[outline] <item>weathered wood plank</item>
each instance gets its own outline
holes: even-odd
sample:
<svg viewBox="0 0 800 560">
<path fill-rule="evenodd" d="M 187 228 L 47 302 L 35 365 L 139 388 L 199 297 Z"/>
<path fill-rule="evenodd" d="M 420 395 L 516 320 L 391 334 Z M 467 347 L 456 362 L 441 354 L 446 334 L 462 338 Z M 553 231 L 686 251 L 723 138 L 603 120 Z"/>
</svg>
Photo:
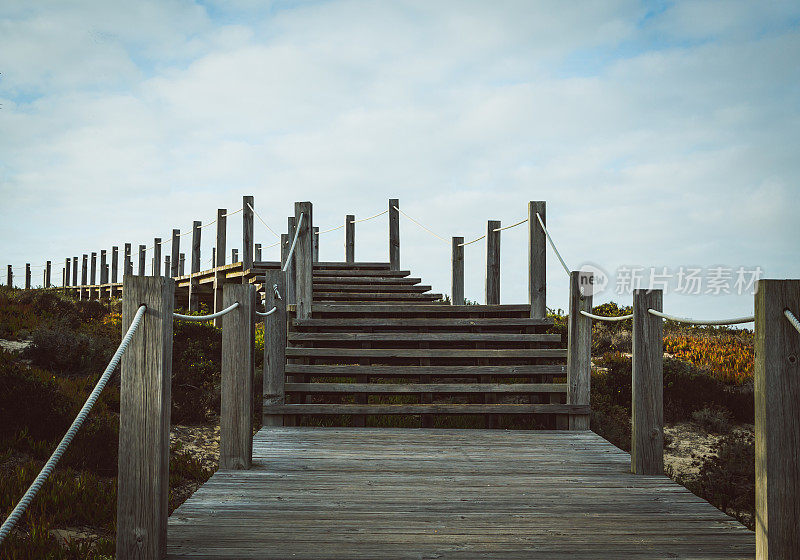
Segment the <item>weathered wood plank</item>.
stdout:
<svg viewBox="0 0 800 560">
<path fill-rule="evenodd" d="M 252 208 L 254 208 L 254 196 L 243 196 L 243 201 L 242 224 L 243 228 L 242 241 L 242 261 L 244 270 L 249 269 L 253 266 L 254 258 L 253 254 L 254 232 L 254 213 Z"/>
<path fill-rule="evenodd" d="M 479 393 L 483 392 L 498 393 L 561 393 L 565 394 L 567 390 L 567 384 L 548 383 L 513 383 L 495 384 L 489 383 L 473 384 L 417 383 L 413 384 L 375 383 L 287 383 L 284 388 L 288 392 L 328 393 L 372 393 L 377 394 L 400 393 Z"/>
<path fill-rule="evenodd" d="M 531 317 L 536 318 L 546 317 L 547 312 L 546 301 L 546 237 L 537 218 L 537 212 L 546 226 L 546 203 L 542 201 L 531 201 L 528 205 L 528 234 L 529 298 Z"/>
<path fill-rule="evenodd" d="M 267 270 L 265 278 L 265 310 L 269 310 L 276 306 L 276 312 L 264 318 L 264 359 L 263 394 L 265 402 L 276 404 L 284 404 L 285 369 L 286 363 L 285 353 L 287 332 L 286 302 L 285 298 L 287 278 L 286 273 L 278 270 Z M 267 426 L 283 426 L 283 418 L 279 415 L 263 414 L 262 425 Z M 275 288 L 281 297 L 276 297 Z"/>
<path fill-rule="evenodd" d="M 421 341 L 430 342 L 518 342 L 522 343 L 543 342 L 561 342 L 561 335 L 555 334 L 502 333 L 486 332 L 477 333 L 467 332 L 408 332 L 384 331 L 378 332 L 349 333 L 345 332 L 294 332 L 289 335 L 289 342 L 312 341 L 340 342 L 377 341 L 415 342 Z"/>
<path fill-rule="evenodd" d="M 322 376 L 328 375 L 337 377 L 361 375 L 379 377 L 415 377 L 427 375 L 432 376 L 459 377 L 492 376 L 499 377 L 525 377 L 543 375 L 566 375 L 566 365 L 492 365 L 470 366 L 393 366 L 325 365 L 287 364 L 285 372 L 289 373 Z"/>
<path fill-rule="evenodd" d="M 286 350 L 286 357 L 361 357 L 384 358 L 521 358 L 566 358 L 567 354 L 566 349 L 551 349 L 547 348 L 527 349 L 477 349 L 423 348 L 413 349 L 401 348 L 391 349 L 359 348 L 289 347 Z"/>
<path fill-rule="evenodd" d="M 362 415 L 426 414 L 584 414 L 588 415 L 590 411 L 589 405 L 551 404 L 446 404 L 433 403 L 429 404 L 302 404 L 264 405 L 273 414 L 322 415 L 357 414 Z"/>
</svg>

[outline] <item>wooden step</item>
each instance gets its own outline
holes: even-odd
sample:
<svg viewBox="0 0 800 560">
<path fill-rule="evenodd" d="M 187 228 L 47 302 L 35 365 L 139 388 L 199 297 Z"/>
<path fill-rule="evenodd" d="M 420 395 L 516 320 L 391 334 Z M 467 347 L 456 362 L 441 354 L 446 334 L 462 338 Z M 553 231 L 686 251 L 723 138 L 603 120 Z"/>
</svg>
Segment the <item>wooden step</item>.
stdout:
<svg viewBox="0 0 800 560">
<path fill-rule="evenodd" d="M 384 270 L 388 271 L 390 268 L 390 263 L 386 262 L 358 262 L 350 263 L 338 261 L 322 261 L 313 263 L 313 270 L 367 270 Z"/>
<path fill-rule="evenodd" d="M 437 318 L 415 317 L 408 318 L 392 317 L 349 317 L 345 318 L 327 318 L 293 319 L 293 326 L 307 328 L 354 328 L 359 327 L 382 328 L 463 328 L 479 327 L 490 328 L 552 326 L 553 319 L 509 318 Z"/>
<path fill-rule="evenodd" d="M 566 383 L 561 384 L 549 383 L 465 384 L 433 384 L 429 383 L 409 384 L 377 383 L 285 383 L 285 392 L 322 393 L 410 394 L 417 393 L 519 393 L 527 394 L 534 393 L 566 393 L 568 387 Z"/>
<path fill-rule="evenodd" d="M 484 376 L 505 378 L 524 377 L 532 377 L 544 375 L 564 376 L 567 372 L 566 365 L 557 364 L 549 365 L 499 365 L 437 366 L 349 365 L 290 364 L 285 365 L 285 374 L 298 374 L 325 377 L 356 377 L 360 376 L 385 377 L 417 377 L 421 376 L 442 377 L 467 377 Z"/>
<path fill-rule="evenodd" d="M 483 319 L 487 315 L 496 315 L 501 314 L 518 315 L 522 318 L 529 318 L 530 310 L 530 305 L 488 305 L 458 306 L 441 304 L 417 305 L 409 309 L 409 313 L 432 315 L 474 315 Z M 381 314 L 396 315 L 398 311 L 397 306 L 383 306 L 379 304 L 353 305 L 327 304 L 312 304 L 312 314 L 323 313 L 359 315 L 376 315 Z M 552 319 L 548 318 L 546 320 L 552 323 Z M 535 319 L 541 321 L 543 319 Z"/>
<path fill-rule="evenodd" d="M 371 415 L 418 414 L 574 414 L 589 414 L 591 408 L 587 405 L 561 404 L 401 404 L 394 405 L 388 404 L 270 404 L 264 403 L 264 414 L 309 415 L 333 415 L 348 414 Z"/>
<path fill-rule="evenodd" d="M 314 358 L 322 357 L 339 358 L 476 358 L 497 359 L 520 358 L 566 358 L 567 350 L 559 348 L 555 349 L 453 349 L 449 348 L 435 349 L 375 349 L 353 348 L 327 348 L 287 347 L 286 352 L 286 358 L 293 358 L 305 357 Z"/>
<path fill-rule="evenodd" d="M 402 302 L 406 301 L 413 302 L 415 301 L 428 302 L 436 301 L 442 299 L 442 295 L 433 293 L 393 292 L 314 292 L 314 298 L 321 300 L 335 300 L 361 302 L 370 301 L 383 302 L 387 300 L 391 301 Z"/>
<path fill-rule="evenodd" d="M 352 269 L 326 269 L 320 268 L 313 271 L 313 278 L 336 277 L 407 277 L 412 273 L 408 270 L 376 270 L 362 269 L 358 270 Z"/>
<path fill-rule="evenodd" d="M 320 283 L 314 282 L 313 287 L 314 293 L 330 292 L 345 293 L 395 293 L 399 292 L 410 293 L 419 293 L 431 291 L 431 285 L 387 284 L 340 284 Z"/>
<path fill-rule="evenodd" d="M 406 342 L 509 342 L 518 343 L 551 342 L 557 343 L 561 341 L 561 336 L 557 334 L 547 334 L 497 333 L 489 332 L 483 333 L 409 332 L 384 331 L 380 332 L 346 333 L 314 332 L 290 332 L 287 339 L 291 342 L 358 342 L 381 341 Z"/>
<path fill-rule="evenodd" d="M 421 283 L 421 278 L 411 277 L 389 277 L 367 276 L 320 276 L 312 278 L 313 285 L 322 284 L 332 284 L 359 285 L 363 284 L 370 285 L 411 285 Z"/>
</svg>

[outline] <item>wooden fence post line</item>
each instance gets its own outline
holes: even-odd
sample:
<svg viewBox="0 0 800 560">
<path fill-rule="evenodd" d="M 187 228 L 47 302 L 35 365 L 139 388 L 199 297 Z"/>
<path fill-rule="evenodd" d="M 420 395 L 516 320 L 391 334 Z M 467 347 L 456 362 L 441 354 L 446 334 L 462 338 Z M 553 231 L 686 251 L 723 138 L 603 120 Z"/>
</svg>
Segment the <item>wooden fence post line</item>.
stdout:
<svg viewBox="0 0 800 560">
<path fill-rule="evenodd" d="M 62 288 L 65 288 L 66 288 L 67 284 L 67 270 L 69 270 L 65 267 L 62 267 Z M 64 289 L 63 292 L 66 293 L 66 290 Z M 11 287 L 10 284 L 9 287 Z"/>
<path fill-rule="evenodd" d="M 464 248 L 462 245 L 464 242 L 464 237 L 452 237 L 452 264 L 451 287 L 451 305 L 464 305 Z"/>
<path fill-rule="evenodd" d="M 253 256 L 253 247 L 254 231 L 253 227 L 254 213 L 250 206 L 254 207 L 254 196 L 243 196 L 243 211 L 242 215 L 243 227 L 242 256 L 243 270 L 251 269 L 254 261 Z"/>
<path fill-rule="evenodd" d="M 533 201 L 528 203 L 528 222 L 529 242 L 528 246 L 529 290 L 529 302 L 531 306 L 530 317 L 535 318 L 545 318 L 547 313 L 546 300 L 546 236 L 537 218 L 537 213 L 541 216 L 542 222 L 546 225 L 546 203 L 542 201 Z"/>
<path fill-rule="evenodd" d="M 239 302 L 237 308 L 222 317 L 221 399 L 220 430 L 220 469 L 227 470 L 249 469 L 252 462 L 252 418 L 254 358 L 255 296 L 255 285 L 249 284 L 226 284 L 223 289 L 223 309 Z"/>
<path fill-rule="evenodd" d="M 271 405 L 281 405 L 285 403 L 285 353 L 287 333 L 286 298 L 287 274 L 279 270 L 267 270 L 265 278 L 265 310 L 269 311 L 274 306 L 277 311 L 264 318 L 264 359 L 263 388 L 264 410 Z M 262 426 L 283 426 L 283 416 L 264 413 L 262 420 Z M 275 296 L 275 285 L 281 298 Z"/>
<path fill-rule="evenodd" d="M 155 238 L 153 252 L 154 250 L 152 265 L 152 276 L 161 276 L 161 238 Z"/>
<path fill-rule="evenodd" d="M 345 219 L 345 263 L 355 263 L 355 215 L 347 215 Z"/>
<path fill-rule="evenodd" d="M 313 294 L 312 290 L 313 260 L 313 219 L 311 202 L 295 202 L 295 212 L 296 224 L 299 224 L 299 233 L 294 255 L 296 288 L 295 292 L 297 319 L 303 319 L 311 318 L 312 312 Z M 302 223 L 298 222 L 302 213 L 303 217 Z"/>
<path fill-rule="evenodd" d="M 254 254 L 254 261 L 257 262 L 261 262 L 262 260 L 262 244 L 258 243 L 253 246 L 255 247 Z"/>
<path fill-rule="evenodd" d="M 132 259 L 131 248 L 132 250 L 131 243 L 124 243 L 124 256 L 123 279 L 125 275 L 132 275 L 133 273 Z"/>
<path fill-rule="evenodd" d="M 45 289 L 51 288 L 51 270 L 52 264 L 49 259 L 46 263 L 44 279 L 44 285 Z"/>
<path fill-rule="evenodd" d="M 25 280 L 25 288 L 26 290 L 30 290 L 31 286 L 31 270 L 30 263 L 26 263 Z"/>
<path fill-rule="evenodd" d="M 171 257 L 170 260 L 171 266 L 170 270 L 164 272 L 167 274 L 174 278 L 178 276 L 179 271 L 180 253 L 180 229 L 172 229 Z"/>
<path fill-rule="evenodd" d="M 570 274 L 569 310 L 567 334 L 568 338 L 567 363 L 567 404 L 590 405 L 591 359 L 591 335 L 592 323 L 590 318 L 583 315 L 579 311 L 592 312 L 592 290 L 594 278 L 592 274 L 573 270 Z M 589 415 L 568 415 L 568 430 L 589 430 Z M 560 420 L 557 416 L 557 425 Z"/>
<path fill-rule="evenodd" d="M 797 454 L 800 447 L 800 419 L 797 408 L 800 397 L 800 336 L 784 315 L 786 308 L 800 318 L 800 280 L 758 280 L 755 298 L 755 363 L 754 374 L 755 396 L 755 494 L 756 558 L 760 560 L 777 559 L 800 560 L 800 507 L 800 459 Z"/>
<path fill-rule="evenodd" d="M 312 235 L 313 241 L 313 258 L 312 260 L 314 263 L 319 262 L 319 227 L 313 227 Z"/>
<path fill-rule="evenodd" d="M 74 256 L 72 260 L 72 272 L 73 286 L 78 286 L 78 257 Z"/>
<path fill-rule="evenodd" d="M 389 199 L 389 206 L 388 210 L 389 220 L 389 257 L 391 270 L 400 270 L 400 241 L 399 218 L 399 199 Z"/>
<path fill-rule="evenodd" d="M 663 290 L 635 289 L 633 295 L 632 390 L 632 422 L 631 469 L 634 474 L 663 474 L 664 469 L 663 456 L 663 322 L 661 318 L 649 313 L 648 308 L 662 312 Z"/>
<path fill-rule="evenodd" d="M 216 252 L 216 259 L 214 265 L 217 266 L 221 266 L 225 265 L 226 239 L 227 224 L 226 219 L 227 209 L 218 209 L 217 214 L 217 221 Z"/>
<path fill-rule="evenodd" d="M 501 228 L 501 221 L 489 220 L 487 223 L 486 246 L 486 305 L 496 305 L 500 304 L 500 236 L 501 232 L 493 230 Z"/>
<path fill-rule="evenodd" d="M 170 445 L 169 441 L 171 385 L 174 280 L 162 277 L 126 276 L 123 281 L 122 325 L 123 333 L 127 330 L 141 304 L 148 307 L 121 361 L 116 558 L 120 560 L 158 560 L 165 556 L 168 510 L 169 463 Z"/>
<path fill-rule="evenodd" d="M 192 275 L 200 271 L 201 267 L 201 221 L 193 221 L 192 238 L 191 267 L 190 271 Z M 199 294 L 197 293 L 199 285 L 198 280 L 193 277 L 190 279 L 189 294 L 189 311 L 199 311 Z"/>
<path fill-rule="evenodd" d="M 139 245 L 138 271 L 138 276 L 144 276 L 146 273 L 146 245 Z"/>
<path fill-rule="evenodd" d="M 118 246 L 112 246 L 111 265 L 111 283 L 118 283 L 118 268 L 119 250 Z"/>
</svg>

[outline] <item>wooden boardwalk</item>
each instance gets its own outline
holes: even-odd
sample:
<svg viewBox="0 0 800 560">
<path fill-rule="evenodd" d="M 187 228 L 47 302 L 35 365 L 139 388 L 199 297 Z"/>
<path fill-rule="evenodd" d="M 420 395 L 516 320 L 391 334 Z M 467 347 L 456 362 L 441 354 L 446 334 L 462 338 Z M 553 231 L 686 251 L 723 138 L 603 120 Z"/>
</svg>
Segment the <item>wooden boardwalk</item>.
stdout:
<svg viewBox="0 0 800 560">
<path fill-rule="evenodd" d="M 219 471 L 169 518 L 167 558 L 282 559 L 436 558 L 659 559 L 742 559 L 755 557 L 755 534 L 665 476 L 630 475 L 630 457 L 592 432 L 279 427 L 262 429 L 254 438 L 253 469 L 246 471 Z"/>
</svg>

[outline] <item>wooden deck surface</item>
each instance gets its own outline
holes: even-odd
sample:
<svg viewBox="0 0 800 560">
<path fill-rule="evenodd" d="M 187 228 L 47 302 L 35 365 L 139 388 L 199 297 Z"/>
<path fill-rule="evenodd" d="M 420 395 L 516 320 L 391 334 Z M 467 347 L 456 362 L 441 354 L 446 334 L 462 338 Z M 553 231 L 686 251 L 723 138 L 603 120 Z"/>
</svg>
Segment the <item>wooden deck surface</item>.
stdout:
<svg viewBox="0 0 800 560">
<path fill-rule="evenodd" d="M 630 475 L 630 456 L 591 432 L 340 428 L 264 428 L 255 436 L 253 470 L 218 472 L 172 515 L 168 531 L 168 558 L 266 558 L 297 559 L 428 558 L 665 559 L 752 559 L 755 555 L 755 534 L 666 477 Z"/>
</svg>

